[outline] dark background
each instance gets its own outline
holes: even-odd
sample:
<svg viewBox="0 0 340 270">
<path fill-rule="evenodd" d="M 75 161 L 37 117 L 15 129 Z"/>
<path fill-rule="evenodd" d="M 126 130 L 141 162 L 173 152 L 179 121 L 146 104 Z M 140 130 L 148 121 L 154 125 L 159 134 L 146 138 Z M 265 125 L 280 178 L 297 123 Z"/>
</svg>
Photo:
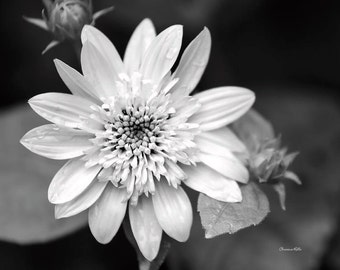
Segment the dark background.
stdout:
<svg viewBox="0 0 340 270">
<path fill-rule="evenodd" d="M 340 247 L 339 225 L 340 155 L 340 109 L 339 105 L 340 73 L 340 1 L 292 0 L 178 0 L 174 1 L 156 0 L 95 0 L 94 9 L 98 10 L 112 5 L 116 6 L 114 12 L 98 20 L 97 25 L 113 42 L 122 55 L 132 31 L 144 17 L 152 18 L 158 32 L 173 24 L 184 24 L 184 47 L 206 26 L 211 30 L 213 43 L 211 57 L 205 74 L 198 88 L 202 90 L 220 85 L 237 85 L 252 89 L 257 95 L 256 108 L 272 122 L 278 133 L 282 134 L 284 144 L 292 151 L 301 151 L 293 167 L 304 183 L 301 188 L 288 183 L 287 212 L 280 211 L 277 198 L 267 189 L 271 202 L 272 211 L 267 219 L 259 226 L 243 230 L 235 235 L 226 235 L 213 240 L 204 240 L 199 220 L 195 219 L 191 239 L 185 244 L 175 244 L 163 269 L 299 269 L 340 269 L 339 255 Z M 0 91 L 1 113 L 12 112 L 31 97 L 39 93 L 54 91 L 64 92 L 68 91 L 57 74 L 52 59 L 58 58 L 79 70 L 79 64 L 70 44 L 64 43 L 42 56 L 41 52 L 52 38 L 49 34 L 24 21 L 21 16 L 40 17 L 42 6 L 41 1 L 1 1 L 2 86 Z M 109 245 L 103 246 L 97 243 L 86 227 L 77 232 L 51 242 L 25 245 L 11 243 L 7 241 L 0 242 L 0 269 L 134 269 L 136 262 L 134 251 L 121 230 Z M 288 254 L 277 251 L 281 247 L 302 247 L 302 252 Z M 2 155 L 0 161 L 6 158 Z"/>
</svg>

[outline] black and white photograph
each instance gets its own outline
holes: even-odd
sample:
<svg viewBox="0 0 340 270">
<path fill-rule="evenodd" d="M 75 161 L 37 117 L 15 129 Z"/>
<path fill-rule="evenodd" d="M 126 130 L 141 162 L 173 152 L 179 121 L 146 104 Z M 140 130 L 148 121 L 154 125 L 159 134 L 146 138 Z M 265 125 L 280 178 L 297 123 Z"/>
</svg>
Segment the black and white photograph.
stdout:
<svg viewBox="0 0 340 270">
<path fill-rule="evenodd" d="M 340 270 L 340 2 L 333 0 L 256 0 L 15 0 L 9 1 L 1 0 L 2 82 L 0 120 L 0 270 L 9 270 L 229 270 Z"/>
</svg>

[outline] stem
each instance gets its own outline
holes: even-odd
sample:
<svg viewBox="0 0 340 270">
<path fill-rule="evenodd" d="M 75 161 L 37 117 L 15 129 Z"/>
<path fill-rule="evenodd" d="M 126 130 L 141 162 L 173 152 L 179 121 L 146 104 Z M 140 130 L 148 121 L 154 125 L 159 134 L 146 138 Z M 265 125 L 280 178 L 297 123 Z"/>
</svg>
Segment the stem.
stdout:
<svg viewBox="0 0 340 270">
<path fill-rule="evenodd" d="M 130 243 L 132 244 L 136 251 L 139 265 L 139 270 L 158 270 L 164 262 L 167 255 L 170 249 L 171 245 L 170 238 L 165 234 L 163 234 L 162 240 L 160 246 L 159 252 L 156 258 L 152 261 L 151 262 L 146 259 L 142 254 L 139 249 L 135 239 L 133 235 L 128 217 L 126 217 L 123 222 L 123 226 L 125 234 Z"/>
<path fill-rule="evenodd" d="M 75 51 L 78 61 L 80 62 L 80 56 L 81 52 L 82 44 L 80 40 L 76 40 L 72 42 L 73 47 Z"/>
</svg>

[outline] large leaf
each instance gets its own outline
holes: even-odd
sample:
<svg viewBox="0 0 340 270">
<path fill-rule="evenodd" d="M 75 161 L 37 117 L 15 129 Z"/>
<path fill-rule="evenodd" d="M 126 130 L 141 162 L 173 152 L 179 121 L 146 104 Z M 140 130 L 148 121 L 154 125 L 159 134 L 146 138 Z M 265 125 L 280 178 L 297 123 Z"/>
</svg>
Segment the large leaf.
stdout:
<svg viewBox="0 0 340 270">
<path fill-rule="evenodd" d="M 254 225 L 259 224 L 269 212 L 269 203 L 266 196 L 255 183 L 251 183 L 241 187 L 243 199 L 241 203 L 228 203 L 215 200 L 201 193 L 198 200 L 198 210 L 200 214 L 202 224 L 205 230 L 205 238 L 211 238 L 226 233 L 234 233 L 241 229 Z"/>
<path fill-rule="evenodd" d="M 28 243 L 45 242 L 65 235 L 85 225 L 87 215 L 79 215 L 69 219 L 55 220 L 54 215 L 54 207 L 48 202 L 47 195 L 48 186 L 53 176 L 58 170 L 64 162 L 46 159 L 30 152 L 19 143 L 20 138 L 29 130 L 35 127 L 46 123 L 26 105 L 23 105 L 1 113 L 0 120 L 2 128 L 0 135 L 0 239 L 24 244 Z"/>
</svg>

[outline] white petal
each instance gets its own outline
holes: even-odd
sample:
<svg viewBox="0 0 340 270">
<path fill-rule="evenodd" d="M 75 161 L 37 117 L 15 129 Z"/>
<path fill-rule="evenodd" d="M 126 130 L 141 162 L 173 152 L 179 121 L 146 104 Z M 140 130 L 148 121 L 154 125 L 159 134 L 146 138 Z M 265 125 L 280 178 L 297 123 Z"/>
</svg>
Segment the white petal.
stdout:
<svg viewBox="0 0 340 270">
<path fill-rule="evenodd" d="M 90 99 L 91 101 L 98 102 L 97 93 L 96 95 L 95 90 L 79 72 L 74 69 L 63 62 L 55 58 L 54 62 L 57 70 L 60 76 L 65 84 L 74 95 L 83 97 L 87 99 Z"/>
<path fill-rule="evenodd" d="M 162 79 L 170 70 L 176 60 L 180 50 L 182 41 L 183 27 L 179 25 L 175 25 L 166 29 L 157 36 L 152 42 L 144 55 L 142 62 L 140 71 L 143 75 L 143 78 L 147 80 L 151 80 L 154 84 L 158 84 Z"/>
<path fill-rule="evenodd" d="M 85 167 L 85 161 L 78 159 L 74 159 L 67 162 L 57 173 L 52 180 L 49 187 L 48 192 L 48 198 L 51 203 L 55 204 L 59 204 L 67 202 L 73 199 L 80 194 L 89 186 L 100 170 L 102 168 L 99 166 L 95 166 L 88 168 Z"/>
<path fill-rule="evenodd" d="M 176 188 L 169 186 L 165 180 L 161 178 L 161 181 L 157 183 L 155 195 L 152 196 L 155 213 L 159 223 L 164 231 L 171 237 L 181 242 L 185 242 L 189 238 L 192 222 L 193 216 L 191 204 L 189 198 L 181 187 Z"/>
<path fill-rule="evenodd" d="M 83 118 L 87 118 L 93 111 L 89 108 L 94 104 L 81 97 L 75 96 L 70 94 L 54 93 L 46 93 L 35 96 L 29 100 L 29 104 L 35 112 L 49 121 L 62 126 L 73 128 L 80 128 L 83 122 Z"/>
<path fill-rule="evenodd" d="M 196 122 L 200 124 L 202 130 L 208 130 L 217 129 L 222 127 L 231 123 L 237 119 L 245 113 L 251 107 L 255 100 L 255 96 L 253 92 L 247 89 L 238 87 L 219 87 L 202 92 L 193 96 L 198 99 L 202 106 L 198 112 L 190 118 L 190 122 Z"/>
<path fill-rule="evenodd" d="M 207 154 L 203 153 L 199 153 L 198 158 L 205 164 L 219 173 L 230 179 L 235 180 L 242 183 L 247 183 L 249 179 L 249 173 L 245 166 L 234 156 L 231 154 L 227 157 L 225 157 L 214 155 Z"/>
<path fill-rule="evenodd" d="M 139 70 L 141 64 L 142 58 L 147 49 L 153 40 L 156 36 L 155 29 L 150 19 L 144 19 L 137 27 L 131 37 L 127 46 L 124 57 L 124 63 L 129 74 L 133 74 L 132 73 Z"/>
<path fill-rule="evenodd" d="M 56 219 L 69 217 L 77 214 L 87 209 L 96 202 L 104 190 L 106 186 L 107 182 L 96 182 L 90 186 L 82 193 L 71 201 L 61 204 L 59 204 L 55 205 L 55 215 Z"/>
<path fill-rule="evenodd" d="M 247 150 L 245 146 L 230 129 L 226 127 L 221 128 L 216 130 L 203 132 L 199 134 L 195 137 L 195 141 L 198 146 L 200 150 L 206 153 L 214 154 L 224 156 L 225 152 L 247 153 Z"/>
<path fill-rule="evenodd" d="M 134 206 L 130 204 L 129 209 L 129 215 L 131 226 L 132 231 L 141 252 L 145 258 L 151 261 L 157 256 L 159 250 L 162 234 L 162 229 L 157 220 L 152 203 L 152 199 L 142 196 L 138 201 L 138 205 Z"/>
<path fill-rule="evenodd" d="M 31 151 L 37 154 L 48 158 L 55 159 L 69 159 L 77 157 L 83 155 L 85 151 L 91 149 L 94 145 L 88 140 L 92 138 L 88 133 L 83 131 L 66 128 L 61 128 L 56 125 L 52 124 L 48 124 L 33 129 L 24 135 L 20 142 L 27 148 Z"/>
<path fill-rule="evenodd" d="M 106 188 L 101 196 L 94 205 L 91 206 L 89 212 L 89 226 L 92 233 L 95 238 L 99 242 L 103 244 L 110 242 L 117 232 L 120 226 L 125 215 L 127 204 L 126 200 L 124 200 L 126 195 L 126 190 L 115 188 L 112 184 L 108 184 Z"/>
<path fill-rule="evenodd" d="M 107 60 L 115 71 L 119 74 L 121 73 L 125 73 L 125 68 L 121 58 L 115 47 L 109 39 L 100 31 L 94 27 L 89 25 L 85 25 L 83 28 L 81 35 L 81 38 L 83 45 L 88 41 L 96 47 L 98 52 L 102 54 L 103 58 Z"/>
<path fill-rule="evenodd" d="M 186 185 L 195 190 L 203 193 L 217 200 L 225 202 L 229 202 L 233 203 L 242 201 L 242 196 L 241 191 L 237 183 L 233 180 L 228 179 L 223 176 L 222 175 L 203 164 L 198 164 L 197 167 L 191 166 L 184 166 L 183 169 L 188 176 L 188 178 L 184 181 L 183 181 Z"/>
<path fill-rule="evenodd" d="M 86 41 L 82 47 L 81 56 L 81 62 L 83 73 L 86 79 L 95 87 L 96 91 L 100 97 L 108 98 L 114 96 L 118 94 L 115 88 L 116 87 L 115 82 L 120 80 L 116 71 L 112 67 L 112 66 L 102 55 L 94 45 L 90 42 Z"/>
<path fill-rule="evenodd" d="M 190 94 L 190 93 L 197 85 L 200 80 L 208 62 L 211 48 L 211 36 L 209 31 L 206 27 L 201 32 L 188 46 L 185 50 L 182 56 L 178 67 L 173 75 L 174 78 L 179 78 L 178 82 L 171 90 L 173 100 L 179 99 Z"/>
</svg>

